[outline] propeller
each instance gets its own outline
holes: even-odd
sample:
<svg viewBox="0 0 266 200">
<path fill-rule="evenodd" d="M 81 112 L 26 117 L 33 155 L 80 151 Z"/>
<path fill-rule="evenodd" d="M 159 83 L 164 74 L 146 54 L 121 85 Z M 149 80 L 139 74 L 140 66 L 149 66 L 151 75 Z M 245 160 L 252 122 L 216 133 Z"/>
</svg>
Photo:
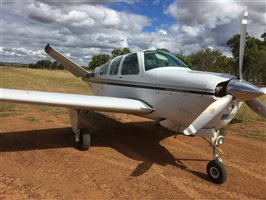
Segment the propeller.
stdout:
<svg viewBox="0 0 266 200">
<path fill-rule="evenodd" d="M 239 56 L 239 67 L 237 79 L 231 79 L 228 83 L 225 90 L 225 95 L 214 102 L 207 107 L 183 132 L 186 135 L 194 135 L 199 130 L 206 126 L 210 122 L 218 116 L 233 100 L 238 101 L 244 101 L 254 112 L 263 117 L 266 118 L 266 109 L 265 105 L 255 98 L 266 94 L 266 88 L 260 88 L 244 80 L 243 81 L 242 70 L 243 62 L 245 45 L 246 41 L 246 37 L 247 21 L 248 13 L 247 10 L 244 14 L 242 21 L 241 28 Z"/>
<path fill-rule="evenodd" d="M 186 135 L 194 135 L 198 130 L 202 128 L 211 121 L 227 107 L 229 103 L 233 100 L 233 96 L 231 95 L 227 95 L 217 100 L 207 107 L 192 123 L 183 133 Z"/>
<path fill-rule="evenodd" d="M 255 99 L 251 100 L 245 102 L 249 107 L 250 108 L 256 113 L 265 118 L 266 118 L 266 108 L 264 104 L 259 101 Z"/>
<path fill-rule="evenodd" d="M 248 12 L 246 11 L 244 14 L 241 25 L 240 39 L 239 54 L 239 64 L 238 77 L 241 81 L 243 78 L 242 73 L 242 69 L 243 63 L 244 53 L 246 41 L 246 37 L 247 23 Z"/>
</svg>

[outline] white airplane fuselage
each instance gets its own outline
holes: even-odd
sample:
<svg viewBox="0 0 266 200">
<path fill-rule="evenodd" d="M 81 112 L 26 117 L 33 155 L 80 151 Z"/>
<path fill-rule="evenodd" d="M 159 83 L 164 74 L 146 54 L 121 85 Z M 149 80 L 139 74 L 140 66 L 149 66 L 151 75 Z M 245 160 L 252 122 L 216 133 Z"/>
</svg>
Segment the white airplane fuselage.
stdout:
<svg viewBox="0 0 266 200">
<path fill-rule="evenodd" d="M 139 52 L 137 53 L 140 72 L 135 75 L 121 75 L 121 66 L 126 55 L 122 58 L 117 75 L 109 75 L 109 72 L 105 75 L 101 75 L 101 67 L 97 67 L 94 71 L 93 76 L 88 79 L 87 78 L 88 84 L 96 95 L 137 99 L 142 101 L 154 108 L 154 112 L 141 116 L 159 121 L 166 128 L 176 131 L 182 131 L 213 102 L 218 98 L 215 94 L 215 90 L 218 84 L 229 80 L 236 77 L 230 75 L 206 72 L 194 71 L 188 68 L 178 67 L 170 67 L 170 66 L 152 69 L 147 71 L 145 69 L 144 56 L 144 52 Z M 212 128 L 219 129 L 227 125 L 233 118 L 240 107 L 241 103 L 233 102 L 226 107 L 217 117 L 204 127 L 207 129 Z"/>
</svg>

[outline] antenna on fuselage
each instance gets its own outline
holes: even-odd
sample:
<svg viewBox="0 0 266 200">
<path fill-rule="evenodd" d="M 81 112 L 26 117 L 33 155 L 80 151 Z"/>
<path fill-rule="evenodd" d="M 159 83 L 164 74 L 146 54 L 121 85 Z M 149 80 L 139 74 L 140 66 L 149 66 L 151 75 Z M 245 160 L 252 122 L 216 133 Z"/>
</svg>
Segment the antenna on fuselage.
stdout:
<svg viewBox="0 0 266 200">
<path fill-rule="evenodd" d="M 148 50 L 155 50 L 155 46 L 154 48 L 153 43 L 155 38 L 151 38 L 151 39 L 148 46 Z"/>
</svg>

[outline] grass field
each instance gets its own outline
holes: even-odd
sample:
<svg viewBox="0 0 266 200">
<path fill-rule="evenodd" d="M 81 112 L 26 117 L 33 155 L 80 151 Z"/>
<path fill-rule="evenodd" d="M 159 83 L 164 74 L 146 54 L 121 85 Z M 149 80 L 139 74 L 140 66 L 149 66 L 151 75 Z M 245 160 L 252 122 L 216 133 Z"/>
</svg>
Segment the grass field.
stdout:
<svg viewBox="0 0 266 200">
<path fill-rule="evenodd" d="M 4 88 L 23 89 L 35 90 L 44 91 L 61 92 L 83 94 L 91 94 L 91 92 L 81 80 L 75 77 L 67 71 L 55 70 L 50 71 L 50 70 L 33 69 L 23 68 L 0 67 L 0 87 Z M 244 104 L 237 115 L 233 122 L 227 128 L 227 129 L 245 136 L 248 136 L 263 140 L 266 140 L 266 134 L 263 129 L 253 125 L 255 121 L 256 122 L 260 123 L 260 122 L 264 123 L 265 119 L 257 115 L 253 112 Z M 34 109 L 40 112 L 47 112 L 54 115 L 59 115 L 68 113 L 67 109 L 45 106 L 37 106 L 31 105 L 17 104 L 5 103 L 1 102 L 0 109 L 0 117 L 4 117 L 20 115 L 24 114 L 33 109 Z M 22 116 L 26 120 L 34 122 L 38 122 L 37 118 L 33 116 Z M 266 96 L 259 99 L 266 103 Z"/>
</svg>

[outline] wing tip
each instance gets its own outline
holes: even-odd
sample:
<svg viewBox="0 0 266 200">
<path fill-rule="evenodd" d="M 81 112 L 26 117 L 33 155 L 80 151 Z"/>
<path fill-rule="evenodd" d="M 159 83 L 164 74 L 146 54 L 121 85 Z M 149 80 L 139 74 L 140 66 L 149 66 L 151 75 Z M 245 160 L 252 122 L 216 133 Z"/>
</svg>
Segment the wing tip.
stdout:
<svg viewBox="0 0 266 200">
<path fill-rule="evenodd" d="M 44 49 L 47 54 L 48 54 L 53 50 L 51 46 L 49 45 L 51 44 L 47 44 L 45 47 L 45 49 Z"/>
</svg>

